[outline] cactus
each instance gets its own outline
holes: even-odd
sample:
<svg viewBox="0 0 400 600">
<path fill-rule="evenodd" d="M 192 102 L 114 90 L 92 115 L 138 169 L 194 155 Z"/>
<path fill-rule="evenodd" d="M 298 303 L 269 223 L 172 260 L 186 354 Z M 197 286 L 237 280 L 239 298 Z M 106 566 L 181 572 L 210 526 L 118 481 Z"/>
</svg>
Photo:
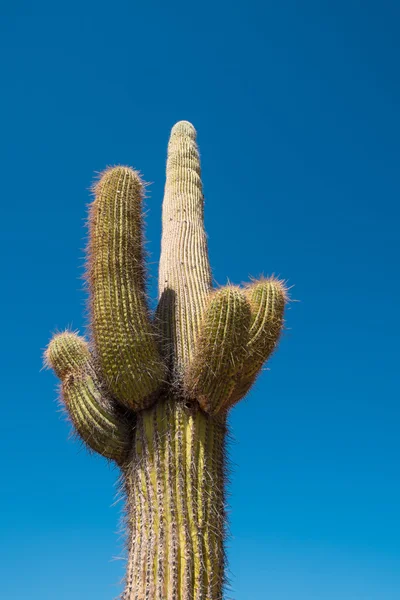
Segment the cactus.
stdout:
<svg viewBox="0 0 400 600">
<path fill-rule="evenodd" d="M 159 278 L 159 303 L 153 318 L 147 305 L 143 243 L 142 203 L 144 186 L 138 172 L 120 165 L 105 171 L 94 188 L 95 198 L 90 208 L 87 277 L 90 293 L 91 339 L 89 343 L 71 331 L 54 335 L 46 351 L 46 360 L 61 380 L 63 401 L 78 434 L 90 448 L 115 462 L 121 470 L 127 499 L 128 558 L 123 600 L 220 600 L 223 596 L 225 577 L 224 535 L 225 531 L 225 443 L 228 410 L 247 393 L 264 364 L 276 346 L 282 327 L 286 293 L 285 284 L 274 278 L 251 282 L 243 288 L 231 285 L 213 290 L 203 220 L 203 195 L 196 132 L 191 124 L 183 121 L 173 126 L 168 148 L 167 172 L 162 222 L 163 228 Z"/>
</svg>

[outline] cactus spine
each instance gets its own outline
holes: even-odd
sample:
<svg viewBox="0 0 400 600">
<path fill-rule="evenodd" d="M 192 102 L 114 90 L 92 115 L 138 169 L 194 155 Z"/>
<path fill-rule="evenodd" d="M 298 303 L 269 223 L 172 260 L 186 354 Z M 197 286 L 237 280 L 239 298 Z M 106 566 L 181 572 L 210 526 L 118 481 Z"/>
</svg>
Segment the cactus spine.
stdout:
<svg viewBox="0 0 400 600">
<path fill-rule="evenodd" d="M 229 409 L 247 393 L 265 362 L 275 348 L 282 328 L 286 291 L 282 282 L 273 278 L 252 282 L 245 289 L 230 285 L 212 291 L 207 244 L 203 221 L 204 203 L 196 132 L 191 124 L 183 121 L 176 124 L 172 130 L 168 149 L 167 174 L 163 207 L 163 229 L 159 276 L 159 301 L 155 316 L 151 317 L 146 298 L 142 212 L 143 184 L 137 172 L 127 167 L 118 166 L 105 171 L 94 188 L 95 198 L 90 209 L 87 277 L 89 282 L 92 338 L 90 344 L 73 332 L 58 333 L 51 341 L 46 352 L 46 360 L 62 381 L 63 400 L 78 434 L 91 449 L 116 462 L 122 472 L 127 499 L 128 529 L 128 560 L 123 600 L 222 600 L 225 562 L 224 551 L 225 508 L 224 487 L 226 420 Z"/>
</svg>

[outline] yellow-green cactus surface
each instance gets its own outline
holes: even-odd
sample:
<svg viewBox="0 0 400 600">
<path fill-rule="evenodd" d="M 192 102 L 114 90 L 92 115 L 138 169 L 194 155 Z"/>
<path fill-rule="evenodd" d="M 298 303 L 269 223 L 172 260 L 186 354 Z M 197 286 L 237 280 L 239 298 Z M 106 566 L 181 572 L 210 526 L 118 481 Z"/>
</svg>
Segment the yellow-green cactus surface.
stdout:
<svg viewBox="0 0 400 600">
<path fill-rule="evenodd" d="M 128 560 L 123 600 L 222 600 L 225 571 L 224 539 L 225 525 L 225 453 L 226 419 L 229 409 L 248 392 L 279 339 L 287 297 L 284 283 L 275 278 L 256 280 L 242 288 L 230 285 L 213 290 L 203 214 L 204 204 L 199 155 L 194 127 L 184 120 L 173 126 L 168 147 L 167 172 L 162 219 L 163 232 L 159 273 L 159 304 L 153 317 L 147 304 L 143 233 L 142 201 L 144 185 L 138 173 L 129 167 L 119 166 L 107 169 L 94 187 L 95 198 L 90 207 L 87 279 L 90 291 L 91 341 L 86 341 L 71 331 L 54 335 L 46 352 L 46 361 L 61 379 L 64 404 L 79 435 L 90 448 L 117 463 L 124 477 L 128 514 Z"/>
</svg>

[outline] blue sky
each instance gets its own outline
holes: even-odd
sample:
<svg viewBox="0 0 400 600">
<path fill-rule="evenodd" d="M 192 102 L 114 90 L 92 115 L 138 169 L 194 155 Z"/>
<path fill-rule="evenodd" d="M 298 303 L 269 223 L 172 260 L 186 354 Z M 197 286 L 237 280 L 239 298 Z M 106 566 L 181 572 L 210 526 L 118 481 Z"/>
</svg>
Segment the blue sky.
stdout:
<svg viewBox="0 0 400 600">
<path fill-rule="evenodd" d="M 155 299 L 166 147 L 170 128 L 179 119 L 191 120 L 196 127 L 202 156 L 210 253 L 216 283 L 240 282 L 261 274 L 279 274 L 294 286 L 282 345 L 252 392 L 232 413 L 229 557 L 232 587 L 226 597 L 289 600 L 391 600 L 400 598 L 400 473 L 398 344 L 400 144 L 399 5 L 389 1 L 298 1 L 169 3 L 149 1 L 138 3 L 70 2 L 64 11 L 61 3 L 37 2 L 2 3 L 0 12 L 1 84 L 0 100 L 2 189 L 0 233 L 2 264 L 2 412 L 0 441 L 3 491 L 0 495 L 2 598 L 40 600 L 110 600 L 117 595 L 124 567 L 117 533 L 121 504 L 114 506 L 116 473 L 100 458 L 89 456 L 68 435 L 70 430 L 57 411 L 54 375 L 41 371 L 41 355 L 52 331 L 70 326 L 83 330 L 85 295 L 81 281 L 87 204 L 93 174 L 116 162 L 139 168 L 150 185 L 146 234 L 150 252 L 150 292 Z"/>
</svg>

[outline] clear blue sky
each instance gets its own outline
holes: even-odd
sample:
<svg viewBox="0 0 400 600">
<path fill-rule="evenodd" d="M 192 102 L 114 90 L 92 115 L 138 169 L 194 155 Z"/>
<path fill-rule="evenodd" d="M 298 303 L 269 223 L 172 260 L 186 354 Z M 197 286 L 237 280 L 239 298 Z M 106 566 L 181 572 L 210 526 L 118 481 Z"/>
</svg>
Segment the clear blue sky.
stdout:
<svg viewBox="0 0 400 600">
<path fill-rule="evenodd" d="M 114 506 L 116 473 L 102 459 L 89 456 L 68 436 L 69 428 L 56 411 L 54 375 L 41 371 L 41 354 L 53 330 L 69 326 L 84 330 L 82 275 L 85 215 L 93 173 L 113 163 L 133 164 L 152 183 L 148 200 L 147 235 L 151 257 L 151 294 L 155 297 L 160 238 L 160 214 L 168 133 L 175 120 L 188 119 L 196 126 L 202 155 L 210 252 L 216 283 L 241 282 L 252 276 L 277 273 L 293 285 L 287 328 L 279 350 L 248 399 L 232 412 L 232 469 L 229 552 L 232 596 L 236 600 L 394 600 L 400 597 L 400 430 L 398 349 L 400 145 L 399 4 L 388 0 L 359 2 L 354 0 L 259 2 L 103 2 L 74 3 L 37 2 L 2 3 L 0 12 L 1 80 L 0 111 L 2 306 L 2 411 L 0 441 L 3 489 L 0 496 L 1 534 L 1 596 L 11 600 L 111 600 L 117 593 L 124 568 L 117 534 L 121 505 Z"/>
</svg>

